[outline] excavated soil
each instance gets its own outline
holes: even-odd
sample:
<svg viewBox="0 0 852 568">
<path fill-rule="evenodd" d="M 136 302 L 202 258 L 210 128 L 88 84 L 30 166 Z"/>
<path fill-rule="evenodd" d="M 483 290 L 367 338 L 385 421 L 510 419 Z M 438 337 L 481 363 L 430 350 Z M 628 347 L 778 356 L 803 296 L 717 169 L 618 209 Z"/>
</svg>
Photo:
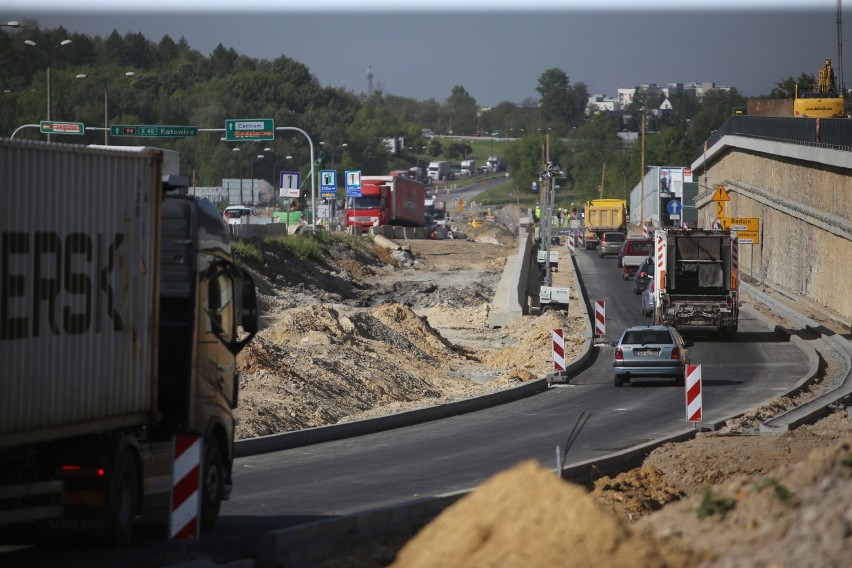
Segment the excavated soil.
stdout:
<svg viewBox="0 0 852 568">
<path fill-rule="evenodd" d="M 852 536 L 852 422 L 843 408 L 818 422 L 777 436 L 753 435 L 757 420 L 795 405 L 797 400 L 781 398 L 714 433 L 699 433 L 691 441 L 665 445 L 651 452 L 641 467 L 584 487 L 565 482 L 530 461 L 498 474 L 444 512 L 407 543 L 392 543 L 349 559 L 331 558 L 327 566 L 577 566 L 848 567 Z M 378 416 L 475 396 L 546 375 L 550 370 L 550 333 L 556 327 L 566 328 L 566 359 L 576 358 L 582 346 L 584 325 L 577 306 L 566 314 L 550 313 L 495 330 L 486 326 L 490 300 L 507 257 L 517 253 L 516 229 L 487 226 L 463 227 L 468 238 L 404 242 L 405 251 L 336 247 L 324 264 L 298 261 L 276 251 L 265 251 L 267 264 L 255 272 L 264 312 L 264 328 L 237 360 L 242 375 L 237 437 L 243 438 Z"/>
</svg>

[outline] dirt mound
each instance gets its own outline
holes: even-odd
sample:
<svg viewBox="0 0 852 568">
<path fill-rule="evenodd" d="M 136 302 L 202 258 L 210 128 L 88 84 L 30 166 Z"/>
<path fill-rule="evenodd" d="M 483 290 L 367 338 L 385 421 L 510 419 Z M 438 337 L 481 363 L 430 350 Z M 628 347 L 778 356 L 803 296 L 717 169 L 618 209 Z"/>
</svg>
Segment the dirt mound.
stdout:
<svg viewBox="0 0 852 568">
<path fill-rule="evenodd" d="M 488 366 L 497 368 L 504 367 L 509 368 L 520 367 L 543 376 L 553 369 L 552 348 L 552 330 L 561 328 L 569 331 L 565 335 L 565 360 L 572 360 L 580 353 L 585 340 L 583 336 L 584 326 L 574 318 L 570 318 L 559 312 L 551 312 L 540 316 L 525 316 L 506 327 L 506 333 L 517 335 L 517 341 L 503 348 L 495 350 L 479 350 L 476 355 L 482 363 Z"/>
<path fill-rule="evenodd" d="M 444 357 L 453 353 L 453 347 L 441 335 L 430 326 L 427 319 L 416 314 L 410 307 L 394 303 L 385 303 L 376 308 L 372 314 L 375 319 L 407 339 L 414 345 L 432 357 Z"/>
<path fill-rule="evenodd" d="M 654 467 L 641 467 L 618 475 L 614 478 L 603 477 L 595 481 L 593 495 L 599 503 L 616 512 L 623 519 L 634 520 L 651 512 L 661 509 L 664 505 L 678 500 L 685 496 L 684 492 L 672 486 L 661 471 Z"/>
<path fill-rule="evenodd" d="M 725 482 L 738 475 L 765 475 L 767 471 L 793 462 L 807 455 L 813 448 L 830 444 L 835 441 L 852 435 L 852 421 L 842 413 L 836 413 L 813 425 L 803 425 L 793 431 L 774 436 L 728 434 L 723 431 L 714 433 L 699 433 L 694 440 L 676 444 L 666 444 L 655 450 L 645 459 L 645 464 L 660 469 L 675 487 L 689 495 L 700 494 L 706 486 Z M 734 445 L 749 458 L 744 460 L 730 459 L 726 454 Z"/>
<path fill-rule="evenodd" d="M 581 487 L 564 482 L 535 462 L 529 461 L 496 475 L 446 510 L 405 545 L 392 566 L 398 568 L 446 566 L 545 567 L 629 566 L 641 568 L 694 565 L 701 559 L 687 550 L 630 526 L 597 505 Z"/>
<path fill-rule="evenodd" d="M 370 311 L 354 310 L 346 316 L 330 305 L 311 305 L 287 310 L 278 315 L 238 356 L 241 384 L 240 404 L 237 409 L 237 439 L 272 434 L 369 417 L 481 395 L 499 388 L 507 388 L 519 382 L 509 380 L 475 383 L 464 377 L 471 373 L 482 376 L 482 366 L 446 341 L 422 316 L 418 316 L 410 307 L 394 303 L 384 303 Z M 497 367 L 495 374 L 505 373 L 506 367 Z"/>
<path fill-rule="evenodd" d="M 510 244 L 516 241 L 517 237 L 517 229 L 512 229 L 503 225 L 492 223 L 483 223 L 476 226 L 468 225 L 464 225 L 463 228 L 469 239 L 477 242 L 495 244 Z"/>
<path fill-rule="evenodd" d="M 739 566 L 746 557 L 750 566 L 848 566 L 852 535 L 849 505 L 852 501 L 852 420 L 843 412 L 778 437 L 770 436 L 736 437 L 736 443 L 725 435 L 709 444 L 710 436 L 687 442 L 681 450 L 667 446 L 664 452 L 676 455 L 666 460 L 653 456 L 646 461 L 666 462 L 667 477 L 672 481 L 681 476 L 691 479 L 703 469 L 708 471 L 707 484 L 696 490 L 687 498 L 641 520 L 640 525 L 651 527 L 658 533 L 694 543 L 696 548 L 712 553 L 715 559 L 704 566 L 717 567 Z M 712 478 L 720 478 L 719 484 L 710 485 Z M 720 454 L 721 445 L 727 446 L 728 450 Z M 742 442 L 753 442 L 741 447 Z"/>
</svg>

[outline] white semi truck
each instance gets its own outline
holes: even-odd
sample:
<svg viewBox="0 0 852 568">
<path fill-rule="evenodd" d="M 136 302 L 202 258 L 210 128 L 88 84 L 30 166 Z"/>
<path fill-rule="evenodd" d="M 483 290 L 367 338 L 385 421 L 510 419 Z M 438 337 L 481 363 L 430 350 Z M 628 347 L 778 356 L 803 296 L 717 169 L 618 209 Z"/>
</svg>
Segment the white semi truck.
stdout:
<svg viewBox="0 0 852 568">
<path fill-rule="evenodd" d="M 427 176 L 433 183 L 449 180 L 450 170 L 450 165 L 449 161 L 434 161 L 429 163 L 427 170 Z"/>
<path fill-rule="evenodd" d="M 25 525 L 50 532 L 95 535 L 117 544 L 130 541 L 138 515 L 168 520 L 174 436 L 187 434 L 202 440 L 199 526 L 208 528 L 216 521 L 222 501 L 231 493 L 238 380 L 235 357 L 257 331 L 256 293 L 252 278 L 234 262 L 224 219 L 210 202 L 186 195 L 187 178 L 177 175 L 173 153 L 149 148 L 99 147 L 1 139 L 0 148 L 0 465 L 0 525 Z"/>
</svg>

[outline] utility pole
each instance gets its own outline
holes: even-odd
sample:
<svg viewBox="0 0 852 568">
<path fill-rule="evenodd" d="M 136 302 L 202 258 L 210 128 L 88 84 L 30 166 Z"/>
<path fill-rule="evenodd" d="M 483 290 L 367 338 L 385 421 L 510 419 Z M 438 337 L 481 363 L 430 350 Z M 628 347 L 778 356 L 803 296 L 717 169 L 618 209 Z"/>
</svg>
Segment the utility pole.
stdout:
<svg viewBox="0 0 852 568">
<path fill-rule="evenodd" d="M 640 210 L 639 229 L 642 230 L 644 236 L 644 189 L 645 167 L 645 111 L 643 105 L 643 112 L 641 122 L 641 160 L 640 183 Z"/>
</svg>

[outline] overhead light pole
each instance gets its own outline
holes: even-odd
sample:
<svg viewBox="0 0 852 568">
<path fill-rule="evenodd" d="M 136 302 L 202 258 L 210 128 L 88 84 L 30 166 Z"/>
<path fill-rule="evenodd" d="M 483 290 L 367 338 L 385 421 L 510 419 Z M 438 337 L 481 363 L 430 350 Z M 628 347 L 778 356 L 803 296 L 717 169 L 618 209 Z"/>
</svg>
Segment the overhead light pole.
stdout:
<svg viewBox="0 0 852 568">
<path fill-rule="evenodd" d="M 109 109 L 108 86 L 110 79 L 103 77 L 82 73 L 76 75 L 75 79 L 97 79 L 101 81 L 103 86 L 104 106 L 104 145 L 108 145 L 109 137 Z M 135 72 L 129 71 L 122 76 L 131 77 L 135 76 Z"/>
<path fill-rule="evenodd" d="M 47 52 L 48 60 L 46 73 L 47 83 L 47 121 L 51 122 L 51 75 L 52 53 L 53 50 L 73 43 L 71 39 L 66 39 L 55 45 L 41 48 Z M 30 47 L 39 48 L 41 47 L 33 40 L 25 40 L 24 43 Z M 50 134 L 47 135 L 47 140 L 50 141 Z"/>
<path fill-rule="evenodd" d="M 266 156 L 263 154 L 258 154 L 251 160 L 251 197 L 252 205 L 255 205 L 255 180 L 253 172 L 253 168 L 255 161 L 263 160 Z M 258 188 L 258 195 L 259 193 L 259 186 Z"/>
</svg>

